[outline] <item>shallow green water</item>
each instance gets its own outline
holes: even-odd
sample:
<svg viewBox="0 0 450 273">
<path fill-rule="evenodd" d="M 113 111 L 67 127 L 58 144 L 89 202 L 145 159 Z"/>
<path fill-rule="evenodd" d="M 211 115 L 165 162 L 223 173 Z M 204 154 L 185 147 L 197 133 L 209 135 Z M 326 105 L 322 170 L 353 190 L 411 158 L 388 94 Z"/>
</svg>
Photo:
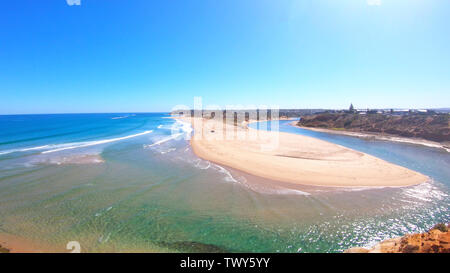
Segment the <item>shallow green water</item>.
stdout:
<svg viewBox="0 0 450 273">
<path fill-rule="evenodd" d="M 83 251 L 155 251 L 212 252 L 336 252 L 350 247 L 368 245 L 383 239 L 426 230 L 436 223 L 450 220 L 448 176 L 449 158 L 445 152 L 423 147 L 388 143 L 357 143 L 364 149 L 384 151 L 394 160 L 420 165 L 421 171 L 435 179 L 430 183 L 405 188 L 355 189 L 338 189 L 315 187 L 292 186 L 288 189 L 271 186 L 269 182 L 195 158 L 185 138 L 168 139 L 173 120 L 165 119 L 163 115 L 137 116 L 134 122 L 132 117 L 120 119 L 122 128 L 134 128 L 98 138 L 88 133 L 82 137 L 92 141 L 115 138 L 152 130 L 151 133 L 123 140 L 42 155 L 43 149 L 0 155 L 0 231 L 50 244 L 64 252 L 67 241 L 79 241 Z M 69 158 L 81 155 L 100 157 L 104 162 L 90 161 L 81 163 L 73 160 L 61 161 L 63 157 Z M 97 117 L 96 124 L 110 123 L 111 116 Z M 188 133 L 186 128 L 178 124 L 177 130 Z M 40 146 L 52 143 L 42 138 Z M 144 146 L 166 139 L 160 145 Z M 8 146 L 9 150 L 26 148 Z M 79 139 L 70 139 L 70 143 L 79 142 Z M 425 160 L 434 157 L 432 164 Z M 402 155 L 393 152 L 395 147 Z"/>
</svg>

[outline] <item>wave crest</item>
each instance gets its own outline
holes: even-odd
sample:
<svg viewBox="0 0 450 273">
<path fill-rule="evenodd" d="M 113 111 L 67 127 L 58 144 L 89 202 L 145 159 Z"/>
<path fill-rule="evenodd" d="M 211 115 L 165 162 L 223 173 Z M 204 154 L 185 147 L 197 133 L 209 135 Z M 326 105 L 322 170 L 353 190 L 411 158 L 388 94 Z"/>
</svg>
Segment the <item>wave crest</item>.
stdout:
<svg viewBox="0 0 450 273">
<path fill-rule="evenodd" d="M 35 151 L 39 151 L 43 150 L 42 154 L 46 154 L 51 153 L 67 150 L 80 148 L 87 147 L 104 144 L 108 143 L 115 142 L 140 136 L 148 134 L 152 132 L 151 130 L 139 133 L 122 137 L 107 139 L 95 141 L 79 142 L 68 143 L 58 144 L 50 144 L 41 146 L 22 148 L 0 151 L 0 155 L 3 155 L 13 153 L 22 152 Z"/>
</svg>

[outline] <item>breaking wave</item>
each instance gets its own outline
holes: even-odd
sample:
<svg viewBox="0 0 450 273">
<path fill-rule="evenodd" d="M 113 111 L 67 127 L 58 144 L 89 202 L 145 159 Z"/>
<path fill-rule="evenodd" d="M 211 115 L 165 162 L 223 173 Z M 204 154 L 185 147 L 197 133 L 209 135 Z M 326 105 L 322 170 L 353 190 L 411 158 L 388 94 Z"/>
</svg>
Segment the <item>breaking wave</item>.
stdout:
<svg viewBox="0 0 450 273">
<path fill-rule="evenodd" d="M 218 169 L 218 171 L 224 174 L 225 176 L 225 181 L 232 182 L 238 182 L 238 180 L 236 180 L 228 170 L 216 164 L 214 164 L 214 167 Z"/>
<path fill-rule="evenodd" d="M 177 121 L 168 128 L 168 129 L 172 130 L 172 134 L 171 135 L 167 137 L 157 141 L 151 144 L 148 144 L 144 145 L 144 148 L 150 148 L 155 146 L 160 145 L 171 140 L 176 139 L 184 135 L 187 139 L 189 138 L 190 134 L 193 130 L 190 123 L 184 122 L 179 120 L 175 120 Z M 162 125 L 160 125 L 156 128 L 160 129 L 162 128 L 167 129 Z"/>
<path fill-rule="evenodd" d="M 190 134 L 193 130 L 193 129 L 190 123 L 179 120 L 175 120 L 177 121 L 172 125 L 172 130 L 181 131 L 186 134 Z"/>
<path fill-rule="evenodd" d="M 78 143 L 74 143 L 74 145 L 73 146 L 63 147 L 55 149 L 42 152 L 44 154 L 62 151 L 65 150 L 80 148 L 86 147 L 103 144 L 114 142 L 118 141 L 132 138 L 148 134 L 152 132 L 152 130 L 150 130 L 144 132 L 132 135 L 110 139 L 101 140 L 97 141 L 84 142 Z"/>
<path fill-rule="evenodd" d="M 306 196 L 311 195 L 310 193 L 298 190 L 292 189 L 285 188 L 281 189 L 273 190 L 273 193 L 276 194 L 294 195 L 304 195 Z M 270 192 L 269 193 L 270 195 Z"/>
<path fill-rule="evenodd" d="M 404 189 L 403 194 L 405 196 L 409 198 L 416 199 L 426 202 L 430 202 L 438 200 L 442 200 L 447 197 L 449 196 L 437 187 L 430 182 L 431 183 L 423 183 L 415 186 L 409 187 Z"/>
<path fill-rule="evenodd" d="M 183 135 L 182 133 L 177 133 L 179 134 L 174 134 L 168 137 L 162 139 L 151 144 L 144 145 L 144 148 L 148 148 L 158 145 L 160 145 L 166 142 L 177 138 Z"/>
<path fill-rule="evenodd" d="M 122 119 L 134 116 L 136 115 L 134 114 L 130 115 L 129 115 L 114 117 L 110 119 L 114 119 L 112 120 L 116 119 Z"/>
<path fill-rule="evenodd" d="M 60 165 L 75 165 L 94 164 L 98 164 L 103 163 L 105 162 L 101 156 L 96 154 L 82 154 L 80 155 L 74 154 L 72 155 L 67 156 L 45 157 L 39 157 L 29 162 L 30 166 L 30 167 L 35 165 L 37 164 Z"/>
<path fill-rule="evenodd" d="M 116 138 L 100 140 L 96 141 L 78 142 L 71 143 L 57 144 L 52 144 L 34 147 L 22 148 L 14 149 L 10 150 L 0 151 L 0 155 L 2 155 L 19 152 L 38 151 L 43 151 L 40 153 L 45 154 L 52 153 L 67 150 L 87 147 L 119 141 L 136 137 L 148 134 L 152 132 L 152 130 L 147 131 L 136 134 Z"/>
</svg>

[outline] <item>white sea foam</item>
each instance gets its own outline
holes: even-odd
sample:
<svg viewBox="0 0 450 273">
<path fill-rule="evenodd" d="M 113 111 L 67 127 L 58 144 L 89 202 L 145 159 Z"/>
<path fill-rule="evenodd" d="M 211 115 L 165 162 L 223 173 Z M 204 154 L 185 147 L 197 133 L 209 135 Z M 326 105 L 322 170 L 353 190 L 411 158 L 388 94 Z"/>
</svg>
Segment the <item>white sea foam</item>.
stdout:
<svg viewBox="0 0 450 273">
<path fill-rule="evenodd" d="M 169 153 L 177 150 L 175 149 L 177 148 L 169 148 L 168 150 L 162 151 L 159 153 L 164 154 Z"/>
<path fill-rule="evenodd" d="M 334 187 L 333 190 L 343 191 L 348 192 L 352 192 L 370 190 L 374 190 L 388 188 L 397 188 L 401 186 L 368 186 L 364 187 L 364 186 L 362 187 Z"/>
<path fill-rule="evenodd" d="M 175 130 L 172 132 L 177 132 L 175 133 L 181 132 L 181 124 L 174 123 L 172 124 L 161 124 L 157 126 L 157 129 L 166 130 Z"/>
<path fill-rule="evenodd" d="M 310 193 L 301 191 L 299 190 L 291 189 L 287 189 L 287 188 L 285 189 L 281 189 L 273 190 L 273 193 L 277 194 L 292 195 L 303 195 L 308 196 L 306 195 L 311 195 Z"/>
<path fill-rule="evenodd" d="M 294 189 L 282 188 L 277 187 L 275 188 L 260 187 L 258 186 L 249 184 L 244 176 L 240 176 L 236 177 L 232 175 L 230 171 L 219 165 L 210 162 L 210 161 L 200 159 L 196 159 L 198 160 L 192 161 L 195 167 L 202 170 L 212 169 L 224 175 L 224 180 L 230 182 L 237 183 L 250 189 L 257 192 L 264 194 L 272 194 L 295 195 L 305 195 L 303 196 L 312 195 L 309 193 Z"/>
<path fill-rule="evenodd" d="M 209 161 L 201 160 L 203 159 L 198 159 L 195 165 L 195 167 L 196 167 L 203 170 L 208 169 L 211 167 L 211 163 Z"/>
<path fill-rule="evenodd" d="M 82 154 L 80 155 L 74 154 L 67 156 L 56 156 L 48 157 L 44 155 L 41 155 L 33 159 L 31 162 L 32 165 L 37 164 L 63 165 L 70 164 L 80 165 L 81 164 L 97 164 L 104 163 L 104 161 L 100 155 L 94 154 Z"/>
<path fill-rule="evenodd" d="M 155 146 L 160 145 L 171 140 L 176 139 L 184 135 L 187 137 L 192 131 L 193 130 L 190 124 L 190 123 L 185 122 L 178 120 L 176 120 L 176 122 L 172 124 L 170 128 L 166 128 L 171 130 L 172 134 L 171 135 L 167 137 L 157 141 L 151 144 L 144 145 L 144 148 L 150 148 Z M 157 128 L 160 129 L 162 128 L 167 129 L 162 125 L 158 125 Z"/>
<path fill-rule="evenodd" d="M 175 131 L 181 131 L 187 134 L 190 134 L 193 130 L 193 129 L 190 123 L 182 121 L 177 119 L 175 123 L 172 125 L 171 129 Z"/>
<path fill-rule="evenodd" d="M 187 136 L 191 133 L 193 129 L 189 123 L 178 120 L 176 120 L 176 121 L 169 129 L 173 130 L 172 131 L 172 135 L 155 142 L 151 144 L 144 145 L 144 148 L 150 148 L 155 146 L 160 145 L 171 140 L 176 139 L 184 135 Z M 156 128 L 164 128 L 164 125 L 160 125 Z"/>
<path fill-rule="evenodd" d="M 95 217 L 98 217 L 109 211 L 114 207 L 111 206 L 95 214 Z"/>
<path fill-rule="evenodd" d="M 74 149 L 86 147 L 103 144 L 119 141 L 136 137 L 148 134 L 152 132 L 152 130 L 150 130 L 144 132 L 127 136 L 115 138 L 96 141 L 83 142 L 68 144 L 63 144 L 63 147 L 60 147 L 55 149 L 49 150 L 42 152 L 44 154 L 52 153 L 71 149 Z"/>
<path fill-rule="evenodd" d="M 121 119 L 130 117 L 135 116 L 135 114 L 131 114 L 131 115 L 120 116 L 111 118 L 112 119 Z"/>
<path fill-rule="evenodd" d="M 236 180 L 228 170 L 219 165 L 212 163 L 209 161 L 201 159 L 197 159 L 189 162 L 193 163 L 196 168 L 203 170 L 212 169 L 220 173 L 224 174 L 224 180 L 230 182 L 238 182 L 238 180 Z"/>
<path fill-rule="evenodd" d="M 224 174 L 225 174 L 225 178 L 223 178 L 227 181 L 232 182 L 238 182 L 232 175 L 228 170 L 216 164 L 213 164 L 214 167 L 218 169 L 218 171 Z"/>
<path fill-rule="evenodd" d="M 42 150 L 50 147 L 52 145 L 45 145 L 43 146 L 31 147 L 29 148 L 15 149 L 0 151 L 0 155 L 12 153 L 17 152 L 23 152 L 37 150 Z"/>
<path fill-rule="evenodd" d="M 41 146 L 22 148 L 8 150 L 0 151 L 0 155 L 19 152 L 37 151 L 42 150 L 46 150 L 41 153 L 44 154 L 56 152 L 66 150 L 80 148 L 109 143 L 136 137 L 151 133 L 153 131 L 151 130 L 144 132 L 127 136 L 109 139 L 94 141 L 82 142 L 78 142 L 58 144 L 50 144 Z"/>
<path fill-rule="evenodd" d="M 28 148 L 25 148 L 20 151 L 26 152 L 25 151 L 37 150 L 41 150 L 49 147 L 49 145 L 46 145 L 42 146 Z"/>
<path fill-rule="evenodd" d="M 149 148 L 157 145 L 161 145 L 161 144 L 174 139 L 183 135 L 183 133 L 177 133 L 179 134 L 174 134 L 168 137 L 167 137 L 155 142 L 155 143 L 144 145 L 144 148 Z"/>
<path fill-rule="evenodd" d="M 410 198 L 418 199 L 425 202 L 431 202 L 437 200 L 442 200 L 446 197 L 448 196 L 448 195 L 440 190 L 431 182 L 429 183 L 424 183 L 414 186 L 409 187 L 404 189 L 403 192 L 404 195 Z"/>
<path fill-rule="evenodd" d="M 72 146 L 78 144 L 76 143 L 66 143 L 64 144 L 52 144 L 34 147 L 22 148 L 8 150 L 0 151 L 0 155 L 4 155 L 5 154 L 21 152 L 45 150 L 48 149 L 54 149 L 59 148 Z"/>
</svg>

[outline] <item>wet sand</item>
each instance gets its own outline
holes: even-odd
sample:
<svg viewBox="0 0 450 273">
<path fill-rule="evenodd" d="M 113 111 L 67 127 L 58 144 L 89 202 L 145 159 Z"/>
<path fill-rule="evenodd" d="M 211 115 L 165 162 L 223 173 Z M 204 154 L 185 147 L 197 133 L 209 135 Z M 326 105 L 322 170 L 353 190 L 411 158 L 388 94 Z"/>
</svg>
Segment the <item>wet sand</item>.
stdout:
<svg viewBox="0 0 450 273">
<path fill-rule="evenodd" d="M 191 140 L 191 144 L 195 154 L 201 158 L 254 175 L 278 181 L 304 185 L 342 187 L 375 187 L 386 186 L 393 187 L 414 185 L 429 181 L 428 177 L 403 167 L 395 165 L 370 155 L 338 145 L 310 137 L 280 132 L 256 130 L 247 127 L 246 122 L 235 126 L 212 119 L 191 118 L 183 117 L 180 119 L 193 125 L 195 133 Z"/>
<path fill-rule="evenodd" d="M 27 238 L 21 237 L 6 233 L 0 233 L 0 249 L 3 249 L 0 253 L 4 252 L 5 253 L 52 253 L 69 252 L 68 250 L 64 251 L 66 249 L 62 248 L 58 249 L 53 246 L 48 245 L 40 242 L 38 243 Z"/>
</svg>

